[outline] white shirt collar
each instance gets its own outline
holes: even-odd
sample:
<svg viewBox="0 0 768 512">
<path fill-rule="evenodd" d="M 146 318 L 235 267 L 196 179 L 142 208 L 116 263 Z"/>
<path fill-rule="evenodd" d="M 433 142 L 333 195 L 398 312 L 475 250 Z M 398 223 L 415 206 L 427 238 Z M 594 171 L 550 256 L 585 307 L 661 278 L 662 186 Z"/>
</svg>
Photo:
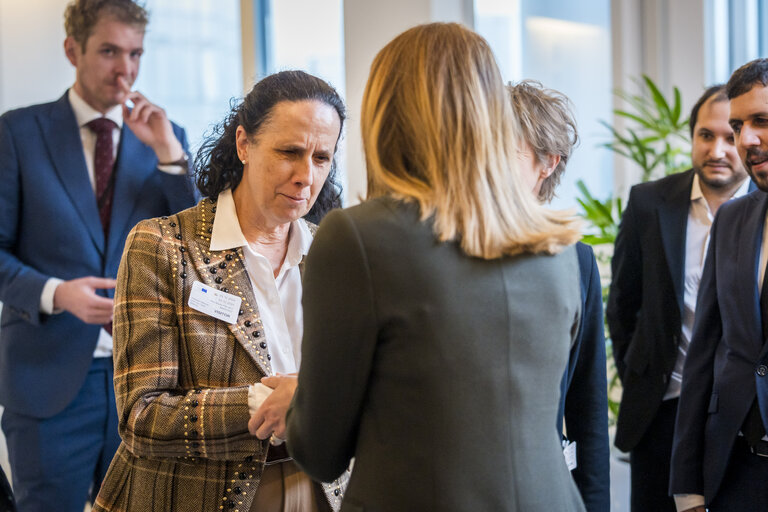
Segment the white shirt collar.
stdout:
<svg viewBox="0 0 768 512">
<path fill-rule="evenodd" d="M 745 195 L 749 192 L 749 188 L 751 183 L 751 178 L 747 177 L 738 189 L 737 189 L 732 198 L 736 198 L 741 197 Z"/>
<path fill-rule="evenodd" d="M 216 207 L 216 214 L 213 224 L 210 247 L 210 251 L 218 251 L 247 246 L 248 242 L 242 233 L 231 189 L 227 189 L 219 194 Z M 308 252 L 312 241 L 312 236 L 306 223 L 302 218 L 292 222 L 289 237 L 288 248 L 284 265 L 290 267 L 297 265 Z"/>
<path fill-rule="evenodd" d="M 695 201 L 704 197 L 700 187 L 699 177 L 697 173 L 694 172 L 694 174 L 691 191 L 690 198 L 691 201 Z"/>
<path fill-rule="evenodd" d="M 699 178 L 698 174 L 694 173 L 693 183 L 692 184 L 691 193 L 690 197 L 691 201 L 695 201 L 704 197 L 701 190 Z M 751 180 L 747 177 L 742 183 L 738 189 L 734 193 L 730 199 L 734 199 L 743 196 L 747 194 Z"/>
<path fill-rule="evenodd" d="M 234 201 L 231 190 L 227 189 L 219 194 L 216 206 L 216 214 L 213 225 L 210 248 L 211 251 L 218 251 L 241 247 L 249 245 L 243 234 L 238 220 Z"/>
<path fill-rule="evenodd" d="M 105 117 L 111 120 L 116 124 L 118 128 L 122 128 L 123 122 L 122 109 L 122 105 L 119 104 L 111 108 L 104 114 L 96 110 L 92 107 L 71 87 L 68 92 L 68 99 L 72 108 L 79 127 L 84 127 L 88 122 L 101 117 Z"/>
</svg>

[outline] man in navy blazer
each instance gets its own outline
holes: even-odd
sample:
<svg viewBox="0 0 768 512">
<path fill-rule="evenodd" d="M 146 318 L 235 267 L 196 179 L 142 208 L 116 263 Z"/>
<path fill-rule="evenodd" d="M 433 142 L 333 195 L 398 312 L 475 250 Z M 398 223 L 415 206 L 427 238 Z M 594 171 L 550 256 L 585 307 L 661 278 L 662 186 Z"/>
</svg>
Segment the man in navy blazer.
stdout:
<svg viewBox="0 0 768 512">
<path fill-rule="evenodd" d="M 768 258 L 768 241 L 766 217 L 768 209 L 768 59 L 757 59 L 736 70 L 726 86 L 730 104 L 730 122 L 739 154 L 759 190 L 722 206 L 712 226 L 710 243 L 699 292 L 693 336 L 683 371 L 682 389 L 674 436 L 670 490 L 675 496 L 678 511 L 705 512 L 705 505 L 711 512 L 765 509 L 768 497 L 768 442 L 764 432 L 768 421 L 768 346 L 765 342 L 768 331 L 768 294 L 765 282 L 765 269 Z"/>
<path fill-rule="evenodd" d="M 0 326 L 0 402 L 5 408 L 1 423 L 7 439 L 14 491 L 20 511 L 82 511 L 90 491 L 94 497 L 119 442 L 113 384 L 111 352 L 112 289 L 128 231 L 143 218 L 166 215 L 191 206 L 195 199 L 189 171 L 184 130 L 170 122 L 163 111 L 131 88 L 138 70 L 147 15 L 142 7 L 129 0 L 75 0 L 67 6 L 65 52 L 76 71 L 75 84 L 57 101 L 11 111 L 0 117 L 0 219 L 0 300 L 3 304 Z M 102 171 L 105 188 L 113 187 L 111 209 L 97 206 L 95 190 Z M 91 129 L 93 120 L 107 124 L 102 136 Z"/>
<path fill-rule="evenodd" d="M 610 512 L 609 445 L 608 434 L 606 363 L 601 284 L 595 257 L 591 247 L 578 242 L 577 251 L 580 274 L 582 314 L 578 333 L 572 348 L 561 383 L 561 394 L 556 427 L 562 438 L 564 421 L 568 439 L 575 451 L 575 461 L 568 455 L 567 460 L 575 463 L 572 474 L 588 512 Z M 524 81 L 508 87 L 514 110 L 522 130 L 520 160 L 523 178 L 529 181 L 532 189 L 542 203 L 551 201 L 578 138 L 576 126 L 568 98 L 557 91 L 546 89 L 536 81 Z"/>
<path fill-rule="evenodd" d="M 613 277 L 606 311 L 618 374 L 623 384 L 623 392 L 616 429 L 615 446 L 630 454 L 631 508 L 632 512 L 675 511 L 675 504 L 668 491 L 674 425 L 678 407 L 682 370 L 695 318 L 699 317 L 696 298 L 712 221 L 721 204 L 748 191 L 749 179 L 734 144 L 733 133 L 728 123 L 728 100 L 722 84 L 707 89 L 694 106 L 690 115 L 693 169 L 633 187 L 620 226 L 612 262 Z"/>
</svg>

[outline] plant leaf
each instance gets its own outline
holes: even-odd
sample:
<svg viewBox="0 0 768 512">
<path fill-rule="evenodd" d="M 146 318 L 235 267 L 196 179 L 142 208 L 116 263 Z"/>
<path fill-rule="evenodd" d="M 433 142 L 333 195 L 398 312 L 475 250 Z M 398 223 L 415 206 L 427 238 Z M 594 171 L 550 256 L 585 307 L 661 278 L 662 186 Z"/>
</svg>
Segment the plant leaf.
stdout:
<svg viewBox="0 0 768 512">
<path fill-rule="evenodd" d="M 670 108 L 666 100 L 654 82 L 646 75 L 642 75 L 645 83 L 651 93 L 652 98 L 657 109 L 668 121 L 672 119 Z"/>
<path fill-rule="evenodd" d="M 681 114 L 682 106 L 681 94 L 678 87 L 674 87 L 674 106 L 672 112 L 672 121 L 677 125 Z"/>
<path fill-rule="evenodd" d="M 632 113 L 617 109 L 615 109 L 613 114 L 633 120 L 639 124 L 649 129 L 654 129 L 655 124 L 649 121 L 638 115 Z"/>
</svg>

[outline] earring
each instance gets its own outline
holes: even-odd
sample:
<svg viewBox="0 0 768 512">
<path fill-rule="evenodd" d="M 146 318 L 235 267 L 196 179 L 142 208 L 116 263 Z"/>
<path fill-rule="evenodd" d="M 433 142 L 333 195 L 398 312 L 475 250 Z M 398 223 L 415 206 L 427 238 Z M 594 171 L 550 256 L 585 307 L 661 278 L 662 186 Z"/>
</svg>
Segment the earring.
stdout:
<svg viewBox="0 0 768 512">
<path fill-rule="evenodd" d="M 246 161 L 245 160 L 241 160 L 242 164 L 245 165 L 246 163 Z"/>
</svg>

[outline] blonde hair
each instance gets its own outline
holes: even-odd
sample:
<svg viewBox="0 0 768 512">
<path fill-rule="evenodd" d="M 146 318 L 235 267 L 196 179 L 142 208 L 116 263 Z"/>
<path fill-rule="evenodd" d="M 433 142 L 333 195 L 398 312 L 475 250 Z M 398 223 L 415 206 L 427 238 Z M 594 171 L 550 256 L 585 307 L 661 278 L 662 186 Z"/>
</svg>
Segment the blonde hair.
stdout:
<svg viewBox="0 0 768 512">
<path fill-rule="evenodd" d="M 486 41 L 479 35 L 457 24 L 433 23 L 412 28 L 399 35 L 382 49 L 374 60 L 363 98 L 361 124 L 368 174 L 368 198 L 385 195 L 419 203 L 422 221 L 434 215 L 434 231 L 440 241 L 457 240 L 468 255 L 489 259 L 522 253 L 555 253 L 580 238 L 579 222 L 571 212 L 555 212 L 542 207 L 520 177 L 516 159 L 518 126 L 494 57 Z"/>
<path fill-rule="evenodd" d="M 578 142 L 578 134 L 570 100 L 563 94 L 555 90 L 544 88 L 540 81 L 524 80 L 515 85 L 508 85 L 512 106 L 521 128 L 522 138 L 531 146 L 539 162 L 546 162 L 550 155 L 560 155 L 560 161 L 551 174 L 543 181 L 539 194 L 539 199 L 548 202 L 554 198 L 556 189 L 564 172 L 573 148 Z"/>
</svg>

